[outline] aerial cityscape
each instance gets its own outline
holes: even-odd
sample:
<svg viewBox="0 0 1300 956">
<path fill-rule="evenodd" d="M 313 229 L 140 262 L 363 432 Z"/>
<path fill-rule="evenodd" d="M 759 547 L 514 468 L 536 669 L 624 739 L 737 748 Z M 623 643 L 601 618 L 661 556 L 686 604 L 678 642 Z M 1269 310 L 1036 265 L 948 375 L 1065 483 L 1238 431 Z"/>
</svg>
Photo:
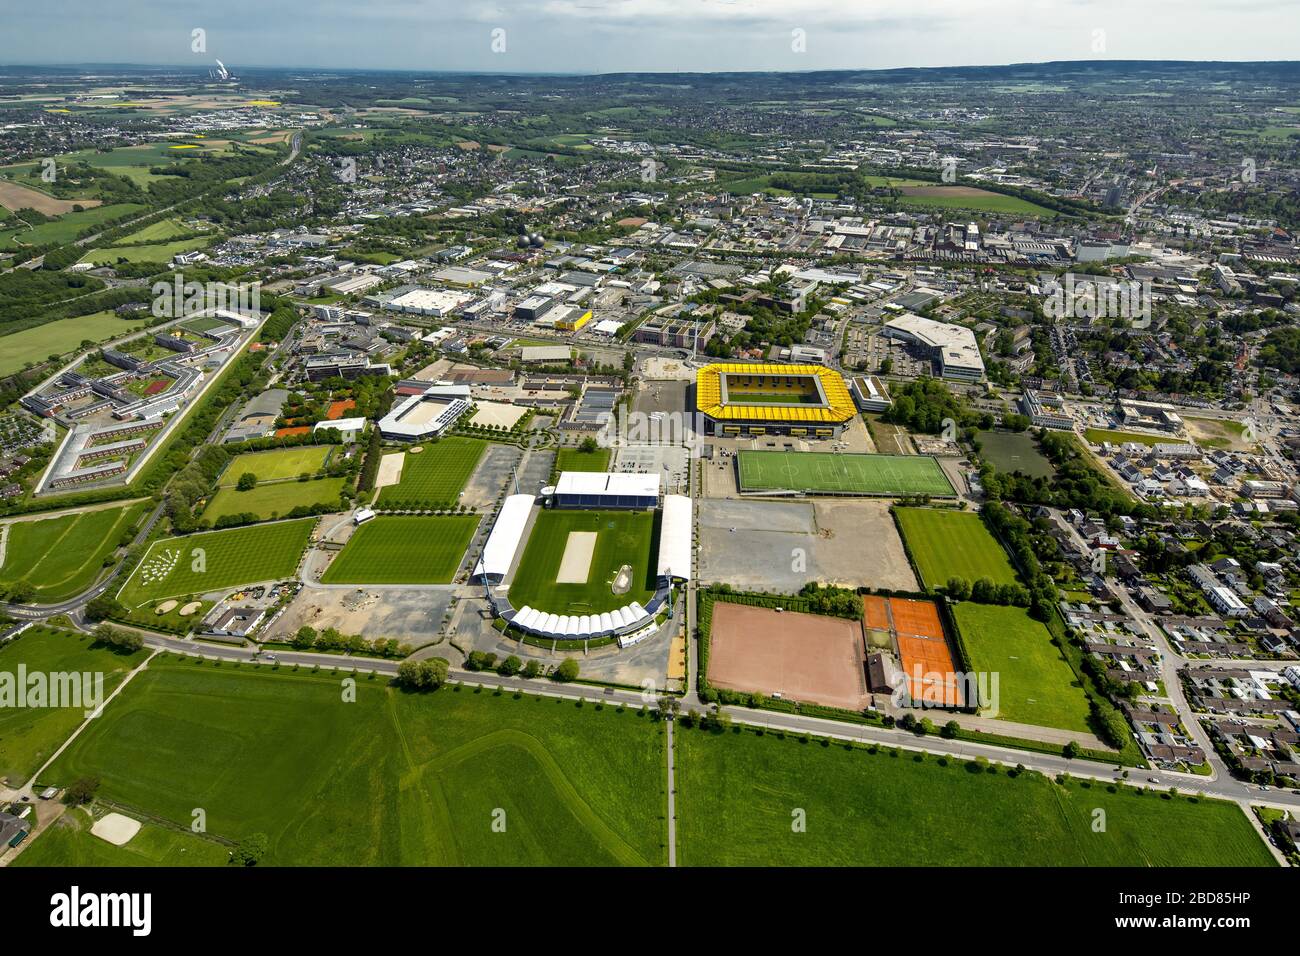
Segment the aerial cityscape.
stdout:
<svg viewBox="0 0 1300 956">
<path fill-rule="evenodd" d="M 854 57 L 823 4 L 636 3 L 618 15 L 537 3 L 537 39 L 524 9 L 457 19 L 420 63 L 393 4 L 356 28 L 356 59 L 341 56 L 347 15 L 330 3 L 298 49 L 289 3 L 266 5 L 281 57 L 203 6 L 164 14 L 135 40 L 88 4 L 61 48 L 37 9 L 16 12 L 0 72 L 0 867 L 22 871 L 95 868 L 466 867 L 1295 867 L 1300 861 L 1300 62 L 1289 58 L 1300 4 L 1277 3 L 1271 27 L 1253 10 L 1220 55 L 1185 38 L 1220 29 L 1222 4 L 1194 4 L 1168 46 L 1139 42 L 1133 21 L 1072 19 L 1037 53 L 970 21 L 975 54 L 947 44 L 961 25 L 933 3 L 934 46 L 897 38 Z M 672 48 L 668 10 L 705 31 Z M 854 14 L 845 31 L 892 29 Z"/>
</svg>

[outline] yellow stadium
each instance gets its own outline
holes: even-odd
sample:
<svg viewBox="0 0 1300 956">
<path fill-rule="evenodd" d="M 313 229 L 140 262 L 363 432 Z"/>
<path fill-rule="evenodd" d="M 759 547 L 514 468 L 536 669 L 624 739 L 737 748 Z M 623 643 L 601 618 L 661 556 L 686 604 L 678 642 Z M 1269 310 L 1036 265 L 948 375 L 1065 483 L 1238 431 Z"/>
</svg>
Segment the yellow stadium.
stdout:
<svg viewBox="0 0 1300 956">
<path fill-rule="evenodd" d="M 696 407 L 705 418 L 705 433 L 718 436 L 787 435 L 809 438 L 835 438 L 858 412 L 843 377 L 836 371 L 816 365 L 740 364 L 713 364 L 698 370 L 696 385 Z"/>
</svg>

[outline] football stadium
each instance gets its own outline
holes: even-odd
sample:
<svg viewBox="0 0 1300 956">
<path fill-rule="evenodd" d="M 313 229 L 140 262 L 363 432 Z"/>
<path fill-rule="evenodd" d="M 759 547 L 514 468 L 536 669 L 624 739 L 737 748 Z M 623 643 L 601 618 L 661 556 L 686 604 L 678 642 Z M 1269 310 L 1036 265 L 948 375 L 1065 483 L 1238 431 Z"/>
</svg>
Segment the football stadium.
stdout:
<svg viewBox="0 0 1300 956">
<path fill-rule="evenodd" d="M 544 489 L 540 499 L 528 494 L 509 495 L 498 514 L 473 575 L 484 586 L 495 615 L 516 630 L 530 636 L 565 641 L 616 640 L 620 646 L 630 646 L 656 632 L 660 614 L 671 613 L 673 584 L 689 579 L 691 573 L 692 501 L 684 496 L 659 494 L 658 476 L 564 472 L 553 487 Z"/>
<path fill-rule="evenodd" d="M 825 439 L 838 437 L 847 423 L 855 417 L 857 410 L 846 383 L 838 372 L 818 365 L 728 364 L 707 365 L 698 371 L 696 382 L 696 407 L 703 418 L 705 434 L 722 436 L 787 435 L 805 438 Z"/>
</svg>

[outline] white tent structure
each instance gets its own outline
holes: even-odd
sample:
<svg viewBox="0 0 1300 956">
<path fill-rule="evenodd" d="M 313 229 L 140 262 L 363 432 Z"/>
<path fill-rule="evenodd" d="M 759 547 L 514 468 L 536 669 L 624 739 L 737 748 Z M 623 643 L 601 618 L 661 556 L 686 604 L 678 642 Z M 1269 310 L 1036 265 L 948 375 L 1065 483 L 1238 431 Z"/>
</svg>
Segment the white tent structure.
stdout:
<svg viewBox="0 0 1300 956">
<path fill-rule="evenodd" d="M 693 505 L 690 498 L 682 495 L 666 495 L 663 500 L 657 568 L 659 578 L 691 580 L 691 550 L 693 530 Z"/>
<path fill-rule="evenodd" d="M 474 575 L 480 579 L 500 581 L 505 577 L 518 550 L 535 500 L 532 495 L 520 494 L 506 497 L 485 546 L 481 558 L 474 571 Z"/>
</svg>

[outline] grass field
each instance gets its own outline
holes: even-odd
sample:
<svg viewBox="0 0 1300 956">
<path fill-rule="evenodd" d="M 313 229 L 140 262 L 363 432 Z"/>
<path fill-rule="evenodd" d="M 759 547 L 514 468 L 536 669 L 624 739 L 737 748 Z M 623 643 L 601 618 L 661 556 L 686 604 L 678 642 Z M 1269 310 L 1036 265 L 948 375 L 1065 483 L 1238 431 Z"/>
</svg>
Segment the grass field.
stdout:
<svg viewBox="0 0 1300 956">
<path fill-rule="evenodd" d="M 115 846 L 91 833 L 92 820 L 85 810 L 78 808 L 68 811 L 35 839 L 11 865 L 21 867 L 173 867 L 224 866 L 228 864 L 230 851 L 226 846 L 190 832 L 146 824 L 125 846 Z"/>
<path fill-rule="evenodd" d="M 166 264 L 177 254 L 201 248 L 209 244 L 211 240 L 205 236 L 200 238 L 183 239 L 165 243 L 96 248 L 89 251 L 78 261 L 98 265 L 113 265 L 123 260 L 130 263 L 148 262 Z"/>
<path fill-rule="evenodd" d="M 816 452 L 793 453 L 776 451 L 746 451 L 738 452 L 740 483 L 742 491 L 781 490 L 888 496 L 925 494 L 936 496 L 950 496 L 954 493 L 951 484 L 934 458 L 925 456 L 902 456 Z"/>
<path fill-rule="evenodd" d="M 165 219 L 150 224 L 137 231 L 118 240 L 116 244 L 121 245 L 144 243 L 158 243 L 191 237 L 193 232 L 176 219 Z"/>
<path fill-rule="evenodd" d="M 81 212 L 72 212 L 53 220 L 28 229 L 22 226 L 0 233 L 0 249 L 51 243 L 67 243 L 73 241 L 81 232 L 109 221 L 136 214 L 145 209 L 143 205 L 132 203 L 120 203 L 87 209 Z"/>
<path fill-rule="evenodd" d="M 243 473 L 252 473 L 260 481 L 272 481 L 295 478 L 305 473 L 314 474 L 323 467 L 331 449 L 329 445 L 319 445 L 280 449 L 271 451 L 240 454 L 230 461 L 218 482 L 223 486 L 235 486 Z"/>
<path fill-rule="evenodd" d="M 134 529 L 149 504 L 141 503 L 120 508 L 110 508 L 31 521 L 16 521 L 8 524 L 5 534 L 4 560 L 0 567 L 0 588 L 24 581 L 33 586 L 37 603 L 55 603 L 72 597 L 91 587 L 103 569 L 105 560 L 117 547 L 123 533 Z"/>
<path fill-rule="evenodd" d="M 584 452 L 576 448 L 562 448 L 557 451 L 555 465 L 556 473 L 567 471 L 580 472 L 607 472 L 611 455 L 610 448 L 599 448 L 592 452 Z"/>
<path fill-rule="evenodd" d="M 1150 446 L 1160 443 L 1171 443 L 1179 441 L 1173 436 L 1158 435 L 1093 428 L 1087 428 L 1083 434 L 1089 443 L 1098 444 L 1105 442 L 1109 442 L 1113 444 L 1134 443 Z"/>
<path fill-rule="evenodd" d="M 837 743 L 828 746 L 744 731 L 722 734 L 679 729 L 676 737 L 679 864 L 699 866 L 1271 866 L 1273 859 L 1239 808 L 1232 803 L 1161 795 L 1073 782 L 1061 785 L 1032 772 L 1011 779 L 1004 770 L 975 772 L 963 761 L 903 753 L 891 757 L 883 748 L 876 754 Z M 806 813 L 805 832 L 792 832 L 794 810 Z M 1105 810 L 1105 832 L 1094 832 L 1094 810 Z"/>
<path fill-rule="evenodd" d="M 293 576 L 316 522 L 313 517 L 156 540 L 118 594 L 118 599 L 130 608 L 170 597 L 179 597 L 265 581 L 285 579 Z"/>
<path fill-rule="evenodd" d="M 480 519 L 473 515 L 441 516 L 381 516 L 374 518 L 359 527 L 322 577 L 324 584 L 445 584 L 451 581 L 465 553 Z"/>
<path fill-rule="evenodd" d="M 526 605 L 558 614 L 588 614 L 615 610 L 636 601 L 644 605 L 653 594 L 657 569 L 656 514 L 648 512 L 544 510 L 538 514 L 509 592 L 510 603 L 518 610 Z M 586 583 L 555 583 L 571 531 L 597 532 L 597 537 Z M 612 594 L 610 585 L 623 564 L 632 566 L 632 586 L 626 594 Z"/>
<path fill-rule="evenodd" d="M 254 513 L 264 520 L 286 515 L 295 507 L 322 504 L 339 510 L 340 495 L 346 483 L 345 478 L 321 478 L 305 481 L 296 480 L 262 483 L 247 491 L 240 491 L 231 486 L 221 486 L 203 511 L 202 517 L 214 523 L 223 516 L 244 513 Z"/>
<path fill-rule="evenodd" d="M 1055 472 L 1053 465 L 1039 449 L 1033 437 L 1028 432 L 992 431 L 979 431 L 976 436 L 980 446 L 980 455 L 1002 472 L 1009 473 L 1019 471 L 1031 477 L 1050 478 Z"/>
<path fill-rule="evenodd" d="M 1071 667 L 1051 640 L 1050 634 L 1043 624 L 1031 618 L 1026 609 L 964 602 L 955 605 L 954 616 L 972 660 L 969 665 L 975 672 L 999 674 L 997 717 L 1011 721 L 1069 730 L 1088 732 L 1089 702 Z"/>
<path fill-rule="evenodd" d="M 486 442 L 480 439 L 450 437 L 421 445 L 424 451 L 413 454 L 411 449 L 407 449 L 400 482 L 382 489 L 378 499 L 380 505 L 388 507 L 400 507 L 408 503 L 414 507 L 455 506 L 461 491 L 476 467 L 486 447 Z"/>
<path fill-rule="evenodd" d="M 187 826 L 194 807 L 206 807 L 209 834 L 235 840 L 260 831 L 268 836 L 267 865 L 644 865 L 664 862 L 663 726 L 635 713 L 537 697 L 516 698 L 448 687 L 429 695 L 405 694 L 377 680 L 358 679 L 355 702 L 342 703 L 338 676 L 229 666 L 172 658 L 155 660 L 62 755 L 46 776 L 59 784 L 93 775 L 102 778 L 100 796 Z M 505 832 L 494 832 L 493 819 L 505 822 Z"/>
<path fill-rule="evenodd" d="M 16 639 L 0 647 L 0 671 L 16 676 L 20 663 L 28 673 L 102 673 L 104 698 L 111 694 L 126 673 L 147 657 L 146 650 L 124 655 L 96 644 L 89 635 L 34 625 Z M 15 787 L 25 783 L 58 748 L 84 719 L 84 707 L 30 707 L 0 706 L 0 777 Z"/>
<path fill-rule="evenodd" d="M 996 584 L 1016 583 L 1018 579 L 1006 553 L 975 513 L 918 508 L 895 508 L 895 514 L 905 542 L 924 586 L 929 589 L 943 587 L 951 577 L 960 577 L 971 583 L 985 577 Z"/>
<path fill-rule="evenodd" d="M 52 355 L 62 355 L 77 349 L 84 340 L 97 344 L 145 327 L 147 321 L 125 321 L 108 310 L 87 315 L 57 320 L 0 337 L 0 375 L 7 375 L 21 370 L 29 363 L 40 363 Z"/>
</svg>

